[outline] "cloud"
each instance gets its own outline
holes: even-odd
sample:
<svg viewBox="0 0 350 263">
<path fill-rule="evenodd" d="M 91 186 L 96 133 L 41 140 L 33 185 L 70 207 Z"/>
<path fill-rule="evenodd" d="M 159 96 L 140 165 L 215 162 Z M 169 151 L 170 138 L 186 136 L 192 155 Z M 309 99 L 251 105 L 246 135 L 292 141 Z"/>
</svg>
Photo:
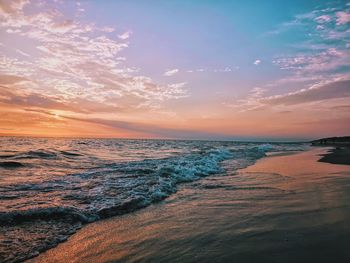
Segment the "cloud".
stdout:
<svg viewBox="0 0 350 263">
<path fill-rule="evenodd" d="M 277 58 L 272 62 L 277 65 L 282 69 L 291 70 L 298 72 L 307 73 L 327 72 L 331 71 L 335 71 L 344 67 L 350 66 L 350 51 L 345 49 L 338 49 L 332 47 L 318 53 L 311 53 L 300 54 L 293 56 Z"/>
<path fill-rule="evenodd" d="M 143 133 L 147 137 L 152 136 L 150 137 L 167 138 L 190 139 L 204 139 L 217 138 L 228 139 L 229 137 L 222 134 L 206 132 L 188 129 L 166 128 L 155 125 L 144 123 L 139 123 L 126 121 L 114 120 L 110 120 L 98 118 L 87 118 L 65 117 L 63 116 L 64 119 L 68 119 L 78 121 L 82 121 L 95 124 L 107 126 L 116 129 L 120 129 L 125 130 L 129 132 L 134 132 Z"/>
<path fill-rule="evenodd" d="M 324 8 L 319 8 L 311 11 L 307 13 L 299 14 L 295 15 L 293 19 L 289 21 L 277 25 L 275 29 L 265 34 L 267 36 L 271 36 L 281 34 L 295 34 L 295 32 L 299 32 L 312 37 L 317 40 L 319 38 L 325 39 L 331 32 L 334 36 L 335 33 L 342 33 L 342 36 L 337 37 L 339 40 L 344 39 L 345 35 L 350 32 L 342 27 L 338 26 L 346 24 L 350 21 L 350 16 L 349 12 L 348 7 L 343 1 L 338 3 L 332 3 L 333 5 L 328 4 L 328 7 Z M 315 34 L 313 31 L 314 28 L 317 28 L 319 34 Z M 335 20 L 335 23 L 332 22 Z"/>
<path fill-rule="evenodd" d="M 200 68 L 192 70 L 187 70 L 188 73 L 201 72 L 205 72 L 210 71 L 206 68 Z"/>
<path fill-rule="evenodd" d="M 255 60 L 253 64 L 255 65 L 259 65 L 261 62 L 262 61 L 258 59 L 256 60 Z"/>
<path fill-rule="evenodd" d="M 0 103 L 15 106 L 30 107 L 30 106 L 34 107 L 52 109 L 72 110 L 73 107 L 66 105 L 57 98 L 44 96 L 40 94 L 36 93 L 17 93 L 5 86 L 0 85 Z M 74 111 L 80 111 L 79 108 L 75 108 Z M 12 81 L 7 81 L 8 83 Z"/>
<path fill-rule="evenodd" d="M 350 105 L 336 105 L 338 106 L 333 106 L 332 109 L 337 110 L 342 110 L 350 112 Z"/>
<path fill-rule="evenodd" d="M 116 112 L 122 113 L 126 110 L 123 107 L 113 104 L 97 102 L 97 101 L 82 98 L 78 98 L 68 101 L 61 97 L 43 94 L 33 91 L 24 91 L 21 86 L 30 84 L 30 81 L 16 76 L 7 76 L 1 75 L 0 94 L 0 104 L 4 105 L 11 108 L 21 109 L 30 109 L 50 111 L 51 110 L 58 110 L 73 113 L 80 113 L 84 114 Z"/>
<path fill-rule="evenodd" d="M 4 14 L 12 14 L 20 12 L 24 7 L 26 5 L 29 3 L 29 0 L 0 0 L 0 12 Z"/>
<path fill-rule="evenodd" d="M 115 28 L 107 26 L 104 27 L 103 28 L 102 26 L 101 31 L 109 33 L 111 33 L 115 31 Z"/>
<path fill-rule="evenodd" d="M 342 11 L 338 12 L 336 14 L 337 19 L 336 17 L 336 24 L 339 25 L 344 25 L 350 22 L 350 13 Z"/>
<path fill-rule="evenodd" d="M 27 53 L 19 49 L 16 49 L 16 52 L 22 55 L 22 56 L 29 57 L 31 56 Z"/>
<path fill-rule="evenodd" d="M 119 40 L 120 39 L 125 40 L 130 38 L 132 32 L 131 31 L 127 31 L 123 33 L 124 34 L 118 35 Z"/>
<path fill-rule="evenodd" d="M 0 75 L 0 88 L 7 88 L 3 86 L 6 85 L 11 85 L 17 83 L 23 82 L 28 80 L 26 78 L 14 75 Z"/>
<path fill-rule="evenodd" d="M 192 73 L 201 72 L 199 73 L 206 72 L 223 73 L 227 73 L 232 72 L 238 70 L 239 70 L 240 66 L 230 67 L 226 66 L 228 67 L 218 68 L 211 68 L 213 69 L 207 68 L 202 68 L 186 70 L 187 73 Z"/>
<path fill-rule="evenodd" d="M 331 17 L 328 15 L 323 15 L 316 17 L 315 20 L 317 23 L 322 23 L 320 24 L 326 23 L 331 21 Z"/>
<path fill-rule="evenodd" d="M 214 69 L 213 72 L 224 72 L 225 73 L 234 71 L 233 70 L 233 69 L 229 67 L 224 67 L 226 68 L 218 69 Z"/>
<path fill-rule="evenodd" d="M 123 131 L 121 134 L 128 136 L 133 135 L 148 138 L 148 137 L 165 138 L 194 139 L 210 139 L 215 138 L 228 139 L 229 136 L 218 133 L 204 132 L 192 129 L 186 129 L 167 127 L 163 127 L 145 122 L 127 121 L 115 119 L 95 118 L 87 116 L 81 117 L 77 116 L 67 115 L 63 112 L 59 111 L 59 117 L 57 117 L 57 111 L 49 111 L 41 109 L 28 109 L 26 108 L 20 113 L 9 112 L 3 116 L 1 124 L 11 122 L 12 117 L 21 118 L 22 126 L 37 125 L 38 127 L 42 127 L 42 122 L 45 122 L 49 124 L 53 121 L 63 123 L 70 123 L 68 124 L 76 123 L 76 125 L 83 125 L 86 127 L 94 127 L 95 130 L 97 125 L 100 130 L 108 130 L 111 135 Z M 63 126 L 64 130 L 68 126 Z M 13 129 L 9 129 L 14 133 Z"/>
<path fill-rule="evenodd" d="M 246 98 L 238 100 L 234 103 L 230 103 L 224 102 L 223 105 L 227 106 L 227 107 L 236 109 L 240 112 L 253 111 L 258 109 L 262 107 L 263 105 L 260 101 L 267 89 L 259 87 L 255 87 L 249 92 Z"/>
<path fill-rule="evenodd" d="M 186 82 L 182 82 L 180 83 L 168 84 L 168 86 L 171 90 L 173 92 L 177 94 L 181 94 L 181 90 L 183 90 L 183 87 L 188 83 Z M 183 93 L 183 96 L 186 96 L 186 93 Z"/>
<path fill-rule="evenodd" d="M 350 79 L 340 79 L 335 81 L 324 82 L 314 85 L 308 88 L 282 95 L 278 95 L 259 99 L 259 103 L 260 102 L 264 104 L 275 105 L 293 105 L 318 101 L 333 99 L 350 97 Z"/>
<path fill-rule="evenodd" d="M 274 87 L 284 87 L 288 85 L 295 90 L 295 83 L 300 81 L 300 86 L 305 87 L 318 83 L 346 77 L 350 67 L 350 53 L 347 42 L 350 36 L 350 31 L 343 26 L 339 26 L 347 21 L 348 8 L 344 3 L 339 3 L 325 8 L 320 8 L 305 14 L 294 17 L 297 22 L 288 27 L 281 26 L 286 34 L 291 34 L 290 36 L 294 38 L 296 33 L 308 35 L 305 39 L 300 41 L 296 44 L 290 44 L 294 48 L 294 52 L 290 54 L 280 54 L 273 59 L 273 63 L 290 75 L 283 82 L 275 81 Z"/>
<path fill-rule="evenodd" d="M 172 69 L 170 70 L 169 70 L 163 73 L 165 74 L 162 75 L 167 76 L 172 76 L 179 72 L 179 69 Z"/>
<path fill-rule="evenodd" d="M 237 100 L 234 102 L 224 102 L 223 105 L 235 109 L 239 112 L 244 113 L 242 112 L 270 110 L 277 112 L 284 111 L 293 112 L 297 109 L 301 109 L 300 106 L 294 107 L 294 105 L 298 105 L 303 103 L 308 104 L 312 109 L 312 102 L 323 103 L 318 105 L 317 111 L 322 111 L 323 107 L 326 110 L 332 110 L 335 106 L 344 105 L 350 97 L 350 75 L 344 76 L 333 78 L 334 79 L 316 77 L 315 79 L 291 79 L 289 78 L 278 80 L 273 83 L 252 89 L 245 98 Z M 278 95 L 270 96 L 265 96 L 269 87 L 274 87 L 275 90 L 279 86 L 285 87 L 287 83 L 292 82 L 296 83 L 309 82 L 309 81 L 313 82 L 317 81 L 317 84 L 311 84 L 302 89 L 296 91 Z"/>
<path fill-rule="evenodd" d="M 306 20 L 307 21 L 314 20 L 319 12 L 318 10 L 313 10 L 315 11 L 307 12 L 309 13 L 298 14 L 294 16 L 292 20 L 284 22 L 278 25 L 277 25 L 275 29 L 266 33 L 265 35 L 270 36 L 277 35 L 279 34 L 288 32 L 290 30 L 304 25 Z"/>
<path fill-rule="evenodd" d="M 121 52 L 128 48 L 128 44 L 121 41 L 130 37 L 130 31 L 124 33 L 118 37 L 110 33 L 115 29 L 111 27 L 100 27 L 94 24 L 67 18 L 60 10 L 60 4 L 56 9 L 52 9 L 46 2 L 30 3 L 30 10 L 24 8 L 28 1 L 0 1 L 1 8 L 0 17 L 0 30 L 11 30 L 13 37 L 19 41 L 25 41 L 29 47 L 36 47 L 36 51 L 24 51 L 17 49 L 13 50 L 24 57 L 12 57 L 12 53 L 0 55 L 0 74 L 25 79 L 29 81 L 7 85 L 7 89 L 16 89 L 6 101 L 21 106 L 39 107 L 46 108 L 52 107 L 79 112 L 93 112 L 95 107 L 95 112 L 134 112 L 138 110 L 146 111 L 161 107 L 162 102 L 169 99 L 177 99 L 186 96 L 186 92 L 181 85 L 176 87 L 166 84 L 158 84 L 149 77 L 140 75 L 137 68 L 127 67 L 123 65 L 124 58 L 120 56 Z M 81 103 L 81 109 L 75 107 L 78 102 Z M 67 105 L 74 105 L 72 108 Z"/>
</svg>

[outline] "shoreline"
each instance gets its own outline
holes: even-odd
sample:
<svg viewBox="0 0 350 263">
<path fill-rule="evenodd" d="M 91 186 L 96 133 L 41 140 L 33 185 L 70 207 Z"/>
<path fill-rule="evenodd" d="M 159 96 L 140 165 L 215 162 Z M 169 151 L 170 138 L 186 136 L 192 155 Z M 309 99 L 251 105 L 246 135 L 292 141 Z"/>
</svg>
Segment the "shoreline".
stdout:
<svg viewBox="0 0 350 263">
<path fill-rule="evenodd" d="M 287 155 L 268 156 L 259 160 L 254 164 L 243 169 L 237 171 L 237 175 L 207 177 L 199 181 L 182 185 L 178 192 L 163 201 L 132 213 L 99 221 L 85 226 L 65 242 L 60 244 L 55 248 L 51 249 L 28 261 L 29 262 L 63 262 L 67 260 L 71 262 L 88 261 L 126 261 L 141 260 L 145 262 L 166 262 L 163 260 L 181 260 L 185 262 L 193 262 L 193 256 L 194 250 L 185 255 L 173 253 L 183 249 L 182 244 L 177 242 L 180 236 L 189 236 L 189 240 L 196 239 L 197 233 L 191 233 L 193 227 L 204 234 L 206 229 L 213 235 L 217 235 L 232 222 L 226 222 L 230 217 L 233 221 L 242 219 L 240 214 L 232 215 L 230 210 L 222 212 L 223 204 L 231 202 L 236 205 L 237 200 L 231 200 L 231 195 L 227 196 L 225 191 L 231 192 L 234 196 L 238 191 L 243 191 L 242 195 L 237 196 L 238 200 L 247 198 L 247 202 L 251 202 L 250 195 L 255 195 L 264 192 L 261 198 L 250 204 L 258 209 L 261 201 L 273 202 L 279 214 L 284 215 L 280 210 L 286 210 L 284 203 L 281 209 L 279 199 L 274 198 L 270 200 L 264 195 L 276 195 L 280 198 L 287 198 L 287 209 L 289 200 L 295 198 L 291 193 L 299 192 L 299 187 L 310 187 L 309 183 L 315 183 L 316 178 L 309 178 L 310 174 L 317 176 L 317 180 L 325 180 L 328 174 L 343 174 L 350 175 L 350 167 L 319 162 L 320 155 L 325 154 L 325 148 L 318 147 L 308 151 Z M 245 262 L 246 255 L 236 251 L 236 255 L 231 255 L 232 252 L 221 253 L 220 257 L 224 260 L 225 256 L 235 256 L 239 262 Z M 155 250 L 158 245 L 164 246 L 169 255 L 167 256 Z M 168 246 L 158 242 L 163 239 L 170 241 L 169 237 L 175 243 Z M 215 227 L 211 222 L 224 222 L 215 232 L 210 229 Z M 249 183 L 240 187 L 241 180 L 236 181 L 240 175 Z M 190 241 L 187 246 L 199 249 L 196 242 Z M 265 178 L 262 182 L 253 177 L 259 174 Z M 256 258 L 251 258 L 253 262 L 261 257 L 260 252 L 256 251 Z M 242 212 L 246 211 L 244 206 L 234 207 Z M 258 220 L 248 228 L 257 228 Z M 241 235 L 233 232 L 231 238 L 237 238 Z M 293 167 L 298 166 L 304 171 L 296 171 Z M 350 225 L 345 224 L 346 233 L 350 229 Z M 243 244 L 251 242 L 246 239 L 242 239 Z M 198 229 L 202 224 L 206 225 L 205 229 Z M 189 220 L 191 228 L 187 229 L 184 225 L 188 225 Z M 312 213 L 321 213 L 311 208 Z M 346 219 L 350 219 L 350 214 L 346 213 Z M 194 209 L 194 216 L 188 213 Z M 198 202 L 202 207 L 197 211 Z M 200 200 L 192 201 L 200 195 Z M 305 202 L 303 197 L 297 202 Z M 296 213 L 304 216 L 304 211 Z M 300 226 L 303 231 L 307 231 L 304 226 Z M 214 206 L 215 213 L 210 213 Z M 177 232 L 170 231 L 175 227 Z M 251 216 L 257 212 L 253 210 Z M 277 237 L 273 235 L 272 240 Z M 214 181 L 216 185 L 211 185 Z M 251 231 L 246 229 L 241 231 Z M 303 205 L 308 207 L 307 203 Z M 292 204 L 291 208 L 295 209 Z M 306 208 L 302 207 L 301 211 Z"/>
</svg>

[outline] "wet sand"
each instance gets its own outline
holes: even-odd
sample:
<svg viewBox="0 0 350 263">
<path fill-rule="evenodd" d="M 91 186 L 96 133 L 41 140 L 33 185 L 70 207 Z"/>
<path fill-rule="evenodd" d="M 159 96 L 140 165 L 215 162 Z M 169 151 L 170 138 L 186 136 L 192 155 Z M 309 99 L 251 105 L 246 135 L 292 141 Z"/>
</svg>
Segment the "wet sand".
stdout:
<svg viewBox="0 0 350 263">
<path fill-rule="evenodd" d="M 254 165 L 236 172 L 230 172 L 230 160 L 224 163 L 228 176 L 212 176 L 196 182 L 182 185 L 177 193 L 162 202 L 133 213 L 100 221 L 86 226 L 63 243 L 31 260 L 31 262 L 350 262 L 350 173 L 350 166 L 330 164 L 317 161 L 327 152 L 327 148 L 316 148 L 309 151 L 288 155 L 271 156 L 262 159 Z"/>
</svg>

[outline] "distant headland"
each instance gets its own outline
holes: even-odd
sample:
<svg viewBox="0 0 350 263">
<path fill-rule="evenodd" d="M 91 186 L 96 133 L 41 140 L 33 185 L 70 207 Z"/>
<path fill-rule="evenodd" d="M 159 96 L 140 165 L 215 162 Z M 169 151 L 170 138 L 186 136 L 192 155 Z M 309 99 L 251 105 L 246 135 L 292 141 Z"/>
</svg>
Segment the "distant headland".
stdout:
<svg viewBox="0 0 350 263">
<path fill-rule="evenodd" d="M 350 136 L 344 136 L 342 137 L 331 137 L 319 139 L 311 141 L 311 144 L 317 146 L 349 146 L 350 148 Z"/>
</svg>

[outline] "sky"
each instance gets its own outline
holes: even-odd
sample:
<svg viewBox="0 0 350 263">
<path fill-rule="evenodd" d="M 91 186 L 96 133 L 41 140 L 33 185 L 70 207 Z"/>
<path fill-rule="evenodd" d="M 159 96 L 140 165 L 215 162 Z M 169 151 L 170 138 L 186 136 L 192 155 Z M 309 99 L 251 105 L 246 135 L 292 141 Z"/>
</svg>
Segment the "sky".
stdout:
<svg viewBox="0 0 350 263">
<path fill-rule="evenodd" d="M 266 0 L 227 1 L 135 0 L 126 1 L 118 0 L 53 1 L 35 0 L 0 0 L 0 136 L 106 137 L 121 138 L 160 138 L 238 140 L 294 140 L 349 135 L 350 130 L 350 1 L 292 0 L 288 1 Z"/>
</svg>

